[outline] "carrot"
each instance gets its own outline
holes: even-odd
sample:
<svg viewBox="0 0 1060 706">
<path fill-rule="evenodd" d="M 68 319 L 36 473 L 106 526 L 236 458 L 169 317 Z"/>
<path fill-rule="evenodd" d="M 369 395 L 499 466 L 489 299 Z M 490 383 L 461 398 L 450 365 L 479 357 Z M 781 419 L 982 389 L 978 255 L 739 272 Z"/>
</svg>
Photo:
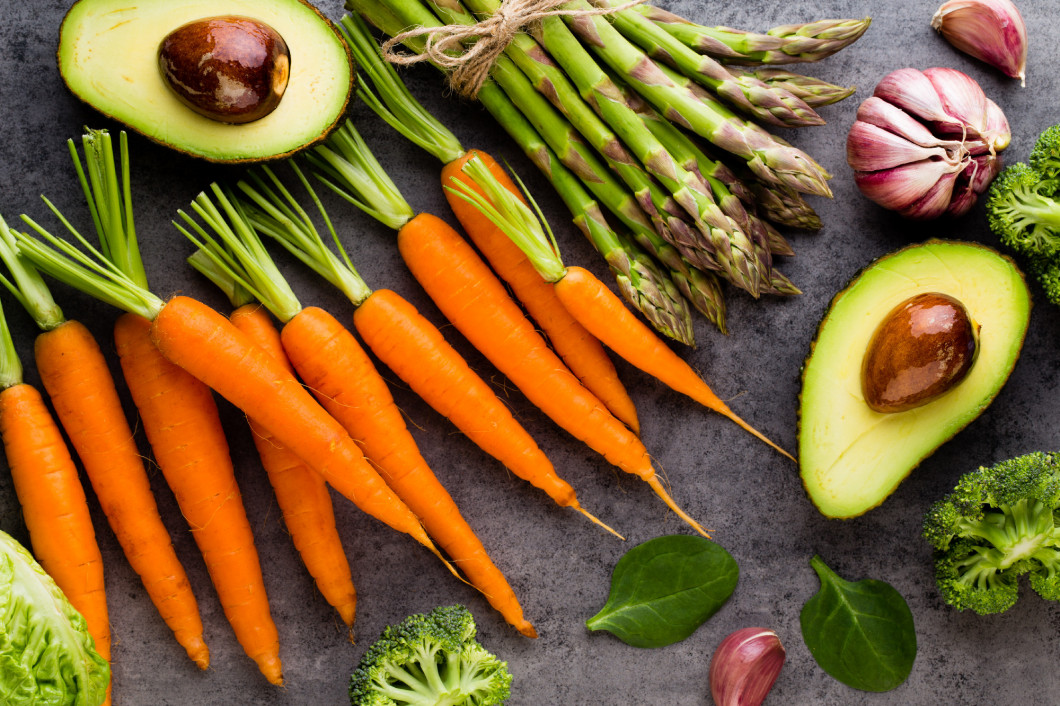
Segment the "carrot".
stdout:
<svg viewBox="0 0 1060 706">
<path fill-rule="evenodd" d="M 115 327 L 115 341 L 122 368 L 156 460 L 176 498 L 203 558 L 223 609 L 240 644 L 270 682 L 279 685 L 283 683 L 277 630 L 270 612 L 258 553 L 236 481 L 228 446 L 212 394 L 207 386 L 161 355 L 149 338 L 151 323 L 141 315 L 128 313 L 120 317 Z"/>
<path fill-rule="evenodd" d="M 701 525 L 680 509 L 664 489 L 656 475 L 647 451 L 640 439 L 618 420 L 563 366 L 555 363 L 555 357 L 508 297 L 495 289 L 501 285 L 483 273 L 485 265 L 444 221 L 428 214 L 420 214 L 406 224 L 398 234 L 399 249 L 410 270 L 450 321 L 536 405 L 566 431 L 605 457 L 610 463 L 645 480 L 668 506 L 700 533 L 707 534 Z"/>
<path fill-rule="evenodd" d="M 568 310 L 590 330 L 625 360 L 663 382 L 671 388 L 688 396 L 703 405 L 729 418 L 738 425 L 792 460 L 792 456 L 732 412 L 695 371 L 644 324 L 628 310 L 619 298 L 593 274 L 581 267 L 568 266 L 563 277 L 554 284 L 555 291 Z"/>
<path fill-rule="evenodd" d="M 38 372 L 60 422 L 83 465 L 111 529 L 157 610 L 189 657 L 203 670 L 209 666 L 209 651 L 203 639 L 203 628 L 195 596 L 160 516 L 142 458 L 122 407 L 110 369 L 93 335 L 80 323 L 65 319 L 36 269 L 18 253 L 14 234 L 0 218 L 0 253 L 14 281 L 4 281 L 43 330 L 34 343 Z"/>
<path fill-rule="evenodd" d="M 549 339 L 554 350 L 585 387 L 595 394 L 614 415 L 639 434 L 639 423 L 635 407 L 602 345 L 571 317 L 519 248 L 500 230 L 461 199 L 453 198 L 446 192 L 451 208 L 471 240 Z M 342 17 L 338 26 L 362 71 L 357 91 L 364 102 L 399 132 L 443 162 L 441 178 L 444 187 L 453 178 L 464 179 L 460 168 L 475 155 L 490 166 L 499 180 L 516 195 L 519 189 L 489 155 L 479 150 L 465 151 L 458 139 L 413 97 L 391 64 L 384 60 L 363 19 L 355 13 Z"/>
<path fill-rule="evenodd" d="M 494 179 L 491 171 L 483 163 L 472 160 L 464 168 L 489 194 L 488 198 L 467 188 L 462 181 L 454 181 L 454 193 L 467 200 L 506 231 L 534 263 L 545 280 L 552 283 L 557 295 L 572 315 L 605 344 L 628 362 L 714 411 L 718 412 L 792 460 L 792 456 L 740 418 L 717 397 L 704 380 L 645 325 L 638 320 L 606 286 L 585 269 L 564 266 L 553 237 L 547 227 L 521 199 L 514 198 L 508 190 Z"/>
<path fill-rule="evenodd" d="M 222 607 L 240 645 L 270 683 L 279 685 L 283 683 L 277 632 L 269 606 L 257 551 L 236 481 L 229 448 L 211 391 L 205 385 L 163 357 L 149 339 L 150 321 L 139 313 L 128 313 L 117 319 L 113 336 L 127 386 L 137 408 L 156 461 L 170 487 L 200 551 Z M 83 138 L 87 174 L 71 141 L 71 152 L 98 236 L 101 256 L 117 275 L 146 289 L 146 276 L 137 244 L 129 194 L 131 190 L 127 140 L 121 135 L 121 181 L 120 186 L 110 134 L 104 131 L 89 131 Z"/>
<path fill-rule="evenodd" d="M 446 191 L 450 206 L 468 235 L 496 272 L 508 285 L 533 319 L 548 336 L 554 350 L 584 385 L 605 404 L 612 413 L 637 434 L 640 430 L 636 407 L 618 376 L 616 369 L 600 342 L 565 309 L 525 256 L 500 230 L 461 199 L 453 197 Z M 451 178 L 460 178 L 462 165 L 474 156 L 482 159 L 500 174 L 505 174 L 492 158 L 479 150 L 471 150 L 457 160 L 446 164 L 442 171 L 443 185 Z"/>
<path fill-rule="evenodd" d="M 620 536 L 581 506 L 569 484 L 558 477 L 551 463 L 488 385 L 467 364 L 440 332 L 409 303 L 391 290 L 369 290 L 339 246 L 342 259 L 326 248 L 310 218 L 270 170 L 264 169 L 272 185 L 254 173 L 254 186 L 242 181 L 238 186 L 253 200 L 247 207 L 255 209 L 249 219 L 253 227 L 275 238 L 308 265 L 342 290 L 357 308 L 353 321 L 363 340 L 376 355 L 437 411 L 445 416 L 481 448 L 503 462 L 513 473 L 542 489 L 560 506 L 576 509 L 593 522 Z M 411 211 L 391 182 L 389 188 L 382 186 L 389 180 L 376 162 L 372 180 L 380 188 L 370 200 L 377 214 L 404 223 L 404 210 Z M 292 162 L 293 169 L 325 218 L 334 240 L 339 242 L 324 209 L 299 168 Z M 343 133 L 361 145 L 361 154 L 375 162 L 349 123 Z"/>
<path fill-rule="evenodd" d="M 537 637 L 536 629 L 525 619 L 517 597 L 503 575 L 490 559 L 484 546 L 464 519 L 451 497 L 424 460 L 384 382 L 361 347 L 341 324 L 321 309 L 311 307 L 305 309 L 285 326 L 282 332 L 284 348 L 307 383 L 327 410 L 347 428 L 359 442 L 366 456 L 378 466 L 386 482 L 422 520 L 427 531 L 487 600 L 521 633 L 529 637 Z M 430 361 L 420 360 L 421 366 L 430 367 Z"/>
<path fill-rule="evenodd" d="M 302 308 L 249 225 L 221 189 L 214 190 L 233 228 L 222 227 L 222 214 L 203 193 L 195 200 L 197 210 L 226 244 L 226 249 L 212 239 L 199 241 L 200 249 L 191 263 L 220 285 L 219 274 L 202 266 L 200 255 L 207 257 L 217 270 L 226 271 L 246 289 L 253 292 L 285 322 L 280 337 L 288 358 L 324 407 L 347 429 L 396 494 L 420 517 L 429 534 L 505 619 L 523 634 L 534 638 L 537 633 L 524 616 L 517 598 L 502 572 L 492 562 L 482 544 L 422 456 L 386 384 L 352 334 L 330 314 L 316 307 Z M 436 375 L 427 353 L 420 364 Z M 226 253 L 231 253 L 238 262 L 226 262 Z"/>
<path fill-rule="evenodd" d="M 346 625 L 352 627 L 355 616 L 357 596 L 350 569 L 336 526 L 333 506 L 325 480 L 300 458 L 279 442 L 260 424 L 250 418 L 249 423 L 260 458 L 274 491 L 288 531 L 301 557 L 322 595 L 338 612 Z M 265 308 L 257 304 L 239 306 L 230 316 L 232 323 L 260 346 L 283 363 L 287 360 L 280 337 Z"/>
<path fill-rule="evenodd" d="M 75 609 L 82 614 L 99 655 L 109 662 L 111 657 L 111 638 L 104 582 L 104 567 L 84 492 L 74 463 L 60 430 L 36 388 L 23 382 L 22 371 L 6 321 L 0 313 L 0 432 L 8 465 L 36 558 L 66 596 Z M 105 704 L 111 702 L 108 688 Z"/>
</svg>

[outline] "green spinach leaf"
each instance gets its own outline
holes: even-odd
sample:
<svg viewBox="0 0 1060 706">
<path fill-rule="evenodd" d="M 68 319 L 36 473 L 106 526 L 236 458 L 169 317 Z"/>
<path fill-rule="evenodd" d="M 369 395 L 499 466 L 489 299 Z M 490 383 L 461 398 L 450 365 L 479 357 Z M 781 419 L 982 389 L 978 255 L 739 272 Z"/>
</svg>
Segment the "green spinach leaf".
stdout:
<svg viewBox="0 0 1060 706">
<path fill-rule="evenodd" d="M 661 647 L 686 639 L 727 601 L 736 587 L 739 571 L 735 560 L 724 548 L 705 538 L 687 535 L 671 535 L 652 539 L 629 550 L 616 564 L 613 574 L 610 594 L 603 608 L 585 624 L 592 630 L 608 630 L 626 643 L 636 647 Z"/>
<path fill-rule="evenodd" d="M 804 641 L 818 664 L 835 679 L 856 689 L 879 692 L 891 690 L 903 683 L 910 673 L 916 656 L 917 646 L 913 617 L 904 598 L 886 582 L 872 579 L 852 582 L 842 579 L 827 566 L 819 556 L 814 556 L 810 563 L 820 578 L 821 590 L 802 607 L 800 621 Z"/>
</svg>

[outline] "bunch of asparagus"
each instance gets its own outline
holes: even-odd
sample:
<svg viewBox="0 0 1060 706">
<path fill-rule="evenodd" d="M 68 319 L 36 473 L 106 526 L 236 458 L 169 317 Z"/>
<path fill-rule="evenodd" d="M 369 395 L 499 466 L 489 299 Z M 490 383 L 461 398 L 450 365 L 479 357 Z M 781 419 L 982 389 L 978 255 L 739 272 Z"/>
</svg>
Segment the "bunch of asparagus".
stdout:
<svg viewBox="0 0 1060 706">
<path fill-rule="evenodd" d="M 580 228 L 604 254 L 627 298 L 666 336 L 693 344 L 690 304 L 725 332 L 725 307 L 719 278 L 751 294 L 798 294 L 798 288 L 774 267 L 773 257 L 793 254 L 777 227 L 817 229 L 821 222 L 802 194 L 831 196 L 827 172 L 810 156 L 767 131 L 762 125 L 794 127 L 824 123 L 814 108 L 843 99 L 854 90 L 770 66 L 819 60 L 854 42 L 867 28 L 869 20 L 837 20 L 779 27 L 762 34 L 701 26 L 649 5 L 623 7 L 623 0 L 571 0 L 560 9 L 591 12 L 607 7 L 611 13 L 547 16 L 512 38 L 475 96 L 555 186 Z M 501 0 L 347 0 L 347 7 L 393 38 L 411 27 L 439 28 L 445 25 L 471 25 L 499 10 Z M 420 54 L 426 45 L 423 35 L 404 38 L 405 47 Z"/>
</svg>

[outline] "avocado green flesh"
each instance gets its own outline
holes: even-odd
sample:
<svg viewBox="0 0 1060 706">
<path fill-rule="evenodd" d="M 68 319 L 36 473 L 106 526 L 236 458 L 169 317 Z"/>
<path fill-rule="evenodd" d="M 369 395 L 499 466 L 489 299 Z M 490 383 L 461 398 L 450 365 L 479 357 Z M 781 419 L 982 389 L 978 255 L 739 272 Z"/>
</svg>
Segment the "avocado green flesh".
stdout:
<svg viewBox="0 0 1060 706">
<path fill-rule="evenodd" d="M 164 145 L 213 161 L 253 161 L 283 156 L 323 138 L 343 115 L 351 91 L 353 71 L 347 48 L 329 21 L 302 0 L 204 0 L 134 3 L 124 0 L 79 0 L 68 13 L 61 28 L 58 54 L 59 68 L 66 84 L 75 95 L 104 114 Z M 288 87 L 275 111 L 254 122 L 237 125 L 223 123 L 204 117 L 182 103 L 165 83 L 158 66 L 157 52 L 162 39 L 176 28 L 191 21 L 223 15 L 239 15 L 256 19 L 273 27 L 287 43 L 292 60 Z"/>
<path fill-rule="evenodd" d="M 987 407 L 1007 379 L 1019 355 L 1029 319 L 1031 302 L 1024 278 L 1012 261 L 985 247 L 968 243 L 934 241 L 885 256 L 866 269 L 832 301 L 803 370 L 799 440 L 800 471 L 804 485 L 813 503 L 825 516 L 843 518 L 858 516 L 881 503 L 922 460 L 978 416 Z M 880 320 L 898 304 L 923 291 L 949 294 L 964 304 L 973 320 L 981 326 L 979 356 L 963 382 L 924 406 L 897 413 L 875 413 L 864 402 L 861 385 L 861 368 L 865 350 Z"/>
</svg>

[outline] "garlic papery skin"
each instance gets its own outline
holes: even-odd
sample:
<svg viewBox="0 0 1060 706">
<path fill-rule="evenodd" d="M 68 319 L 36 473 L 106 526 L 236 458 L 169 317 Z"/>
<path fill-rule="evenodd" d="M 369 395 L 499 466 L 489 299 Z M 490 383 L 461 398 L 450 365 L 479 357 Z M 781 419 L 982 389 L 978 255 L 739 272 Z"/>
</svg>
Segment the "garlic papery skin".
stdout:
<svg viewBox="0 0 1060 706">
<path fill-rule="evenodd" d="M 846 149 L 848 165 L 853 169 L 855 182 L 862 194 L 879 205 L 911 219 L 924 220 L 967 213 L 1001 168 L 998 153 L 1011 142 L 1011 133 L 1008 122 L 998 105 L 986 97 L 979 85 L 969 76 L 953 69 L 933 68 L 922 71 L 904 67 L 882 78 L 871 96 L 859 106 L 856 119 L 848 133 Z"/>
<path fill-rule="evenodd" d="M 709 671 L 709 679 L 712 697 L 716 706 L 758 706 L 762 704 L 777 678 L 785 660 L 786 653 L 777 634 L 770 629 L 751 627 L 735 631 L 722 640 L 712 658 Z"/>
<path fill-rule="evenodd" d="M 1019 11 L 1011 0 L 950 0 L 941 5 L 932 18 L 931 25 L 956 48 L 995 67 L 1010 77 L 1018 78 L 1024 86 L 1027 54 L 1027 35 L 1025 23 Z"/>
</svg>

